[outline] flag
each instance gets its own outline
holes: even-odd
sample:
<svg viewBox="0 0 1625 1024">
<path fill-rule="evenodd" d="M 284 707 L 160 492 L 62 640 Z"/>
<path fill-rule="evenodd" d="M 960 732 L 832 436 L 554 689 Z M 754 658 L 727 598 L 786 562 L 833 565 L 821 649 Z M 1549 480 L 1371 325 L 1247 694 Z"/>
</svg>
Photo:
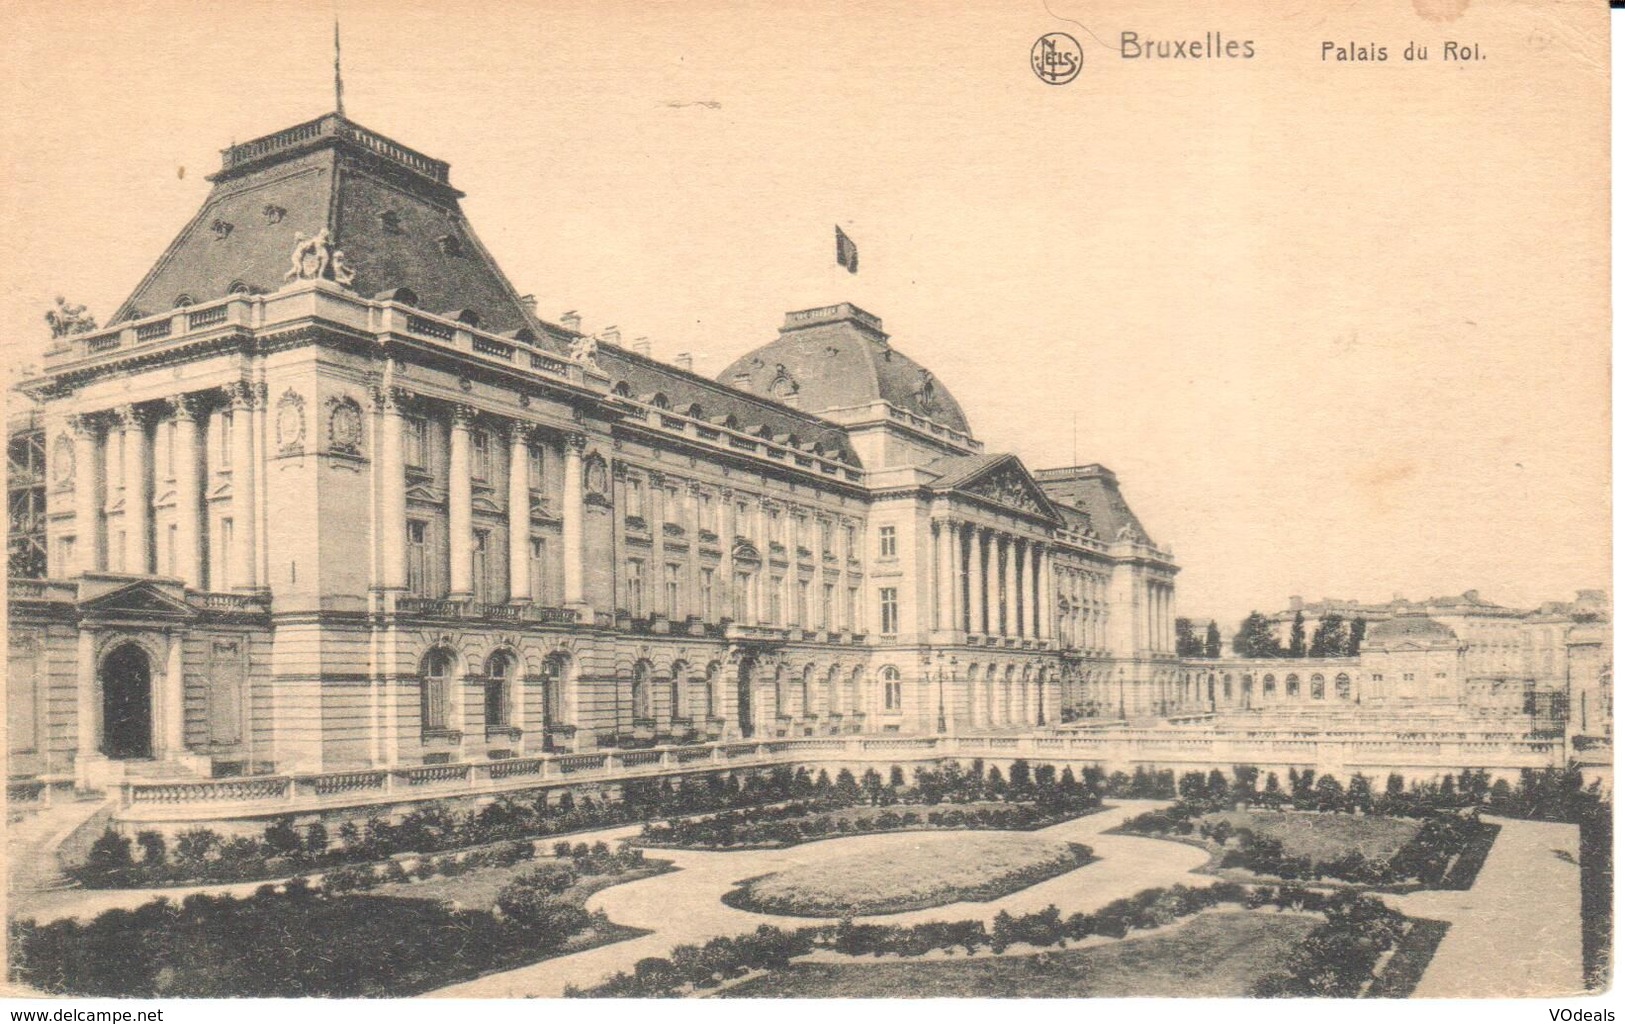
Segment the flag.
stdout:
<svg viewBox="0 0 1625 1024">
<path fill-rule="evenodd" d="M 344 113 L 342 77 L 341 72 L 340 32 L 338 20 L 335 16 L 334 36 L 335 59 L 334 63 L 336 111 L 341 117 Z"/>
<path fill-rule="evenodd" d="M 857 273 L 859 256 L 857 246 L 844 232 L 840 227 L 836 225 L 835 229 L 836 245 L 836 257 L 838 265 L 846 268 L 852 274 Z"/>
</svg>

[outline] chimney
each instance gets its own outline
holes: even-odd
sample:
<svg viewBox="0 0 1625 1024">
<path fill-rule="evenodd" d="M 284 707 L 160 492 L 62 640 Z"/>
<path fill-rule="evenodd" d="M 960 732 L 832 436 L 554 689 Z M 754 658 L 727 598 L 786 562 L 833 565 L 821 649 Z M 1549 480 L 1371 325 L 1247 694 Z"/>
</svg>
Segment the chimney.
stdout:
<svg viewBox="0 0 1625 1024">
<path fill-rule="evenodd" d="M 582 319 L 579 313 L 574 310 L 563 312 L 560 317 L 560 322 L 562 326 L 571 331 L 578 332 L 580 331 Z"/>
<path fill-rule="evenodd" d="M 1296 612 L 1303 610 L 1304 604 L 1303 598 L 1298 595 L 1289 596 L 1289 611 Z"/>
<path fill-rule="evenodd" d="M 617 325 L 610 325 L 602 329 L 600 336 L 601 340 L 608 344 L 619 346 L 621 342 L 621 336 L 620 331 Z"/>
<path fill-rule="evenodd" d="M 524 306 L 531 317 L 536 315 L 538 300 L 534 294 L 528 294 L 520 297 L 520 301 Z"/>
<path fill-rule="evenodd" d="M 645 336 L 634 339 L 632 347 L 633 351 L 642 356 L 647 358 L 651 357 L 652 346 L 649 338 Z"/>
<path fill-rule="evenodd" d="M 751 377 L 749 373 L 741 371 L 735 374 L 732 383 L 734 388 L 740 391 L 747 392 L 751 391 Z"/>
<path fill-rule="evenodd" d="M 680 352 L 675 357 L 675 364 L 679 369 L 689 372 L 693 372 L 693 357 L 691 353 L 687 352 Z"/>
</svg>

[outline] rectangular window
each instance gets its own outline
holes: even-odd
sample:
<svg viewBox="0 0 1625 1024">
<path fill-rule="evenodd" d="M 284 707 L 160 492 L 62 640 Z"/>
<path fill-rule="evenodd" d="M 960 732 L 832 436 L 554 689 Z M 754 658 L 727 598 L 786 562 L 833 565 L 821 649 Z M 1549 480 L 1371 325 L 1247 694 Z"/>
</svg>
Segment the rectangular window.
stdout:
<svg viewBox="0 0 1625 1024">
<path fill-rule="evenodd" d="M 419 470 L 429 469 L 428 421 L 424 417 L 406 417 L 404 428 L 404 459 L 407 467 Z"/>
<path fill-rule="evenodd" d="M 736 534 L 743 536 L 748 535 L 749 509 L 748 503 L 744 501 L 736 502 L 734 525 Z"/>
<path fill-rule="evenodd" d="M 810 581 L 798 580 L 794 612 L 795 616 L 795 624 L 804 628 L 811 628 L 811 623 L 808 617 Z"/>
<path fill-rule="evenodd" d="M 716 519 L 716 508 L 711 495 L 702 493 L 696 496 L 698 508 L 698 522 L 701 529 L 715 532 L 717 528 Z"/>
<path fill-rule="evenodd" d="M 665 611 L 670 618 L 675 619 L 680 615 L 680 581 L 681 565 L 674 563 L 668 563 L 665 568 L 666 572 L 665 585 Z"/>
<path fill-rule="evenodd" d="M 844 527 L 846 552 L 848 558 L 855 561 L 858 557 L 858 550 L 856 536 L 856 529 L 854 525 L 849 524 Z"/>
<path fill-rule="evenodd" d="M 410 519 L 407 523 L 407 588 L 409 593 L 418 597 L 428 597 L 428 570 L 429 563 L 427 522 Z"/>
<path fill-rule="evenodd" d="M 626 514 L 630 517 L 642 518 L 644 514 L 643 489 L 642 481 L 630 477 L 626 482 Z"/>
<path fill-rule="evenodd" d="M 528 480 L 528 488 L 539 490 L 544 488 L 546 462 L 545 461 L 545 450 L 541 445 L 531 444 L 527 446 Z"/>
<path fill-rule="evenodd" d="M 780 576 L 771 576 L 769 586 L 769 623 L 776 626 L 782 624 L 784 578 Z"/>
<path fill-rule="evenodd" d="M 897 633 L 898 625 L 897 589 L 892 587 L 884 587 L 879 590 L 881 621 L 881 633 L 889 635 Z"/>
<path fill-rule="evenodd" d="M 169 524 L 166 531 L 165 550 L 162 563 L 165 567 L 166 574 L 172 577 L 177 575 L 178 524 Z"/>
<path fill-rule="evenodd" d="M 175 468 L 174 451 L 177 428 L 176 422 L 171 419 L 162 424 L 164 437 L 162 445 L 163 457 L 162 474 L 165 479 L 173 479 L 175 475 Z"/>
<path fill-rule="evenodd" d="M 542 538 L 532 538 L 530 542 L 529 565 L 531 588 L 531 601 L 537 605 L 546 605 L 548 600 L 546 584 L 546 541 Z"/>
<path fill-rule="evenodd" d="M 491 450 L 489 433 L 481 429 L 473 429 L 471 433 L 472 455 L 472 478 L 479 481 L 490 481 L 492 477 Z"/>
<path fill-rule="evenodd" d="M 733 618 L 735 622 L 749 623 L 751 576 L 748 572 L 735 573 L 733 599 Z"/>
<path fill-rule="evenodd" d="M 627 610 L 632 617 L 641 618 L 644 614 L 644 585 L 643 564 L 642 560 L 630 559 L 627 565 Z"/>
<path fill-rule="evenodd" d="M 701 568 L 700 573 L 700 614 L 703 620 L 709 622 L 714 620 L 714 599 L 715 571 L 710 568 Z"/>
<path fill-rule="evenodd" d="M 682 524 L 682 509 L 678 487 L 665 487 L 662 514 L 663 523 Z"/>
<path fill-rule="evenodd" d="M 820 544 L 822 550 L 827 554 L 833 554 L 833 546 L 834 540 L 833 523 L 827 520 L 821 520 L 819 524 Z"/>
<path fill-rule="evenodd" d="M 52 569 L 51 575 L 64 576 L 72 572 L 75 567 L 75 536 L 64 536 L 57 539 L 56 564 Z"/>
<path fill-rule="evenodd" d="M 821 605 L 819 623 L 819 628 L 829 629 L 834 628 L 834 596 L 835 588 L 833 584 L 825 583 L 822 587 Z"/>
<path fill-rule="evenodd" d="M 858 586 L 848 586 L 845 621 L 847 629 L 858 631 L 858 616 L 859 594 Z"/>
<path fill-rule="evenodd" d="M 220 520 L 220 536 L 221 542 L 218 549 L 218 562 L 215 577 L 219 582 L 218 589 L 222 591 L 230 590 L 232 585 L 230 567 L 234 545 L 233 540 L 234 532 L 232 519 L 228 517 Z M 120 557 L 122 560 L 122 533 L 120 537 L 121 545 Z"/>
<path fill-rule="evenodd" d="M 476 530 L 473 537 L 472 552 L 472 580 L 473 598 L 476 603 L 483 604 L 490 603 L 492 595 L 490 573 L 490 532 L 485 530 Z"/>
<path fill-rule="evenodd" d="M 773 543 L 783 543 L 781 517 L 777 510 L 770 509 L 767 513 L 768 522 L 767 539 Z"/>
<path fill-rule="evenodd" d="M 222 469 L 230 469 L 232 464 L 232 440 L 234 424 L 234 417 L 231 410 L 222 410 L 216 417 L 219 423 L 219 431 L 217 443 L 217 465 Z"/>
<path fill-rule="evenodd" d="M 880 557 L 886 558 L 897 557 L 897 538 L 895 526 L 880 526 L 879 534 Z"/>
</svg>

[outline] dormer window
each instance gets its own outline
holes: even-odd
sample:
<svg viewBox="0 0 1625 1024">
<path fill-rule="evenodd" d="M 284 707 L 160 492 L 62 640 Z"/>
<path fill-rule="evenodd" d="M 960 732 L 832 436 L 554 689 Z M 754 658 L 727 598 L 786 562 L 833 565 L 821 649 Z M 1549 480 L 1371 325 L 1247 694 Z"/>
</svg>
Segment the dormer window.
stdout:
<svg viewBox="0 0 1625 1024">
<path fill-rule="evenodd" d="M 449 234 L 438 237 L 437 242 L 444 255 L 458 259 L 464 255 L 461 241 L 456 235 Z"/>
</svg>

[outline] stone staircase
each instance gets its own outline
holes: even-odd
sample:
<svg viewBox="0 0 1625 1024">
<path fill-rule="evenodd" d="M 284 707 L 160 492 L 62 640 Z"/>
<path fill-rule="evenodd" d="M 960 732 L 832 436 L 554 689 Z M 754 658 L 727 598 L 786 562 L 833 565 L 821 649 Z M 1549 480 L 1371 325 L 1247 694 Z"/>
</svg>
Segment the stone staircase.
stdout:
<svg viewBox="0 0 1625 1024">
<path fill-rule="evenodd" d="M 102 794 L 88 794 L 74 799 L 58 800 L 28 808 L 10 807 L 14 819 L 7 822 L 6 845 L 9 890 L 14 894 L 51 892 L 78 886 L 63 873 L 59 852 L 68 845 L 88 847 L 112 819 L 113 808 Z"/>
</svg>

